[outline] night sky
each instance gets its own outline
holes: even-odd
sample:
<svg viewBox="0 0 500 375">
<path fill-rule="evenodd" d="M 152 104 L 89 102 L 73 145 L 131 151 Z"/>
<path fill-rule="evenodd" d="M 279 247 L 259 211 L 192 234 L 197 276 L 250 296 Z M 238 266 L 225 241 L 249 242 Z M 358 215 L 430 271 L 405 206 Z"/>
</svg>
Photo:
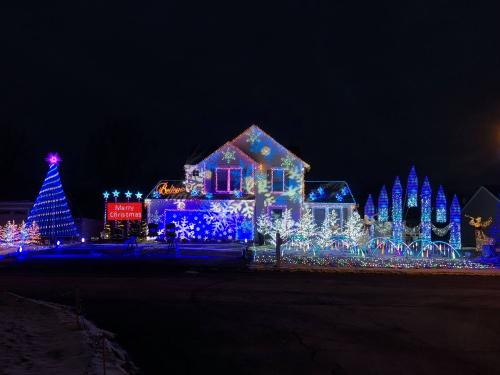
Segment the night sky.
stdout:
<svg viewBox="0 0 500 375">
<path fill-rule="evenodd" d="M 65 189 L 75 214 L 98 217 L 101 213 L 102 191 L 116 188 L 149 191 L 159 179 L 183 178 L 183 164 L 218 147 L 255 123 L 313 166 L 307 178 L 347 180 L 362 206 L 368 192 L 378 193 L 383 182 L 390 187 L 398 174 L 405 183 L 411 164 L 415 164 L 420 178 L 428 174 L 434 189 L 441 183 L 448 195 L 455 192 L 465 198 L 482 184 L 500 184 L 500 3 L 436 1 L 383 1 L 295 1 L 259 3 L 236 1 L 226 3 L 178 1 L 149 2 L 67 1 L 57 5 L 42 1 L 14 2 L 0 9 L 0 140 L 0 156 L 3 161 L 0 200 L 15 199 L 34 200 L 48 169 L 43 157 L 55 150 L 62 156 L 61 173 Z"/>
</svg>

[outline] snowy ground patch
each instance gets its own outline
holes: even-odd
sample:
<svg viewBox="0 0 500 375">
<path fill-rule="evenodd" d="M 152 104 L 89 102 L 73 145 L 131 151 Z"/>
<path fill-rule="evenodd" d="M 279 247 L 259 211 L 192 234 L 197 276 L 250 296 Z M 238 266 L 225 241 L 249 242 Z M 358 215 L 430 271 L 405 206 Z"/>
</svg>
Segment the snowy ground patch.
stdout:
<svg viewBox="0 0 500 375">
<path fill-rule="evenodd" d="M 61 305 L 25 298 L 15 294 L 0 294 L 0 348 L 0 363 L 2 363 L 2 374 L 16 375 L 20 374 L 27 375 L 33 374 L 70 375 L 75 374 L 92 375 L 103 374 L 105 365 L 107 375 L 131 375 L 137 372 L 136 367 L 128 360 L 126 352 L 112 341 L 113 334 L 99 329 L 89 321 L 76 315 L 70 308 Z"/>
</svg>

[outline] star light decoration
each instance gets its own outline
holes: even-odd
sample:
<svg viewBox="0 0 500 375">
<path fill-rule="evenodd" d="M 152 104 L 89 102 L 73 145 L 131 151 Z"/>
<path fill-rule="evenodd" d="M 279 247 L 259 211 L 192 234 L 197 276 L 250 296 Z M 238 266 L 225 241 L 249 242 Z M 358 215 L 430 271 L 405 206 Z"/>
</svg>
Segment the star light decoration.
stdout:
<svg viewBox="0 0 500 375">
<path fill-rule="evenodd" d="M 133 193 L 129 191 L 125 192 L 125 196 L 128 200 L 129 199 L 131 198 Z"/>
<path fill-rule="evenodd" d="M 222 151 L 223 157 L 222 155 L 222 159 L 226 161 L 227 164 L 231 163 L 231 161 L 236 160 L 235 153 L 235 151 L 228 148 L 224 151 Z"/>
<path fill-rule="evenodd" d="M 120 194 L 120 192 L 115 189 L 112 193 L 112 194 L 114 198 L 118 198 Z"/>
<path fill-rule="evenodd" d="M 143 195 L 141 192 L 137 192 L 135 195 L 138 200 L 141 200 Z"/>
<path fill-rule="evenodd" d="M 45 159 L 51 166 L 54 165 L 58 165 L 61 160 L 62 160 L 57 153 L 49 153 L 46 159 Z"/>
<path fill-rule="evenodd" d="M 104 199 L 107 200 L 109 198 L 110 194 L 108 191 L 105 191 L 103 194 Z"/>
</svg>

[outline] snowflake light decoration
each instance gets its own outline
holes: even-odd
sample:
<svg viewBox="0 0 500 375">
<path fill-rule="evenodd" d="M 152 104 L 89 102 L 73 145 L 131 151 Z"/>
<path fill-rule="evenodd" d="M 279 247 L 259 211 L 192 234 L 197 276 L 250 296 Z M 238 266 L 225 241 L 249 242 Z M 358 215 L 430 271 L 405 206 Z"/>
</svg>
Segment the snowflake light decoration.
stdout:
<svg viewBox="0 0 500 375">
<path fill-rule="evenodd" d="M 234 196 L 237 198 L 241 198 L 243 195 L 242 191 L 238 190 L 237 190 L 233 192 Z"/>
<path fill-rule="evenodd" d="M 255 129 L 253 128 L 248 134 L 246 141 L 246 142 L 251 144 L 252 145 L 260 140 L 260 136 L 259 132 Z"/>
<path fill-rule="evenodd" d="M 210 192 L 209 192 L 204 196 L 208 199 L 212 199 L 213 198 L 213 194 Z"/>
<path fill-rule="evenodd" d="M 343 200 L 343 196 L 341 194 L 337 193 L 335 197 L 337 201 L 342 202 Z"/>
<path fill-rule="evenodd" d="M 286 169 L 288 170 L 292 168 L 294 164 L 295 159 L 289 154 L 287 154 L 286 157 L 281 158 L 281 166 Z"/>
<path fill-rule="evenodd" d="M 227 164 L 231 163 L 231 161 L 236 160 L 235 153 L 235 151 L 228 148 L 224 151 L 222 151 L 223 157 L 222 155 L 222 159 L 226 161 Z"/>
<path fill-rule="evenodd" d="M 154 191 L 156 192 L 153 192 L 152 197 L 157 199 L 160 198 L 160 193 L 158 191 Z"/>
<path fill-rule="evenodd" d="M 199 191 L 195 186 L 191 191 L 191 196 L 197 196 L 199 195 Z"/>
</svg>

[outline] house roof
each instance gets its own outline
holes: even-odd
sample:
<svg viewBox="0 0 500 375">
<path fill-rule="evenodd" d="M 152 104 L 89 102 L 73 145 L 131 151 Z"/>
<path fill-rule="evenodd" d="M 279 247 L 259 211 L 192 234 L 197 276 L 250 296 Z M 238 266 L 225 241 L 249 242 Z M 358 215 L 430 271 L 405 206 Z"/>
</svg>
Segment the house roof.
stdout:
<svg viewBox="0 0 500 375">
<path fill-rule="evenodd" d="M 489 191 L 491 193 L 495 196 L 497 200 L 500 200 L 500 185 L 483 185 L 482 187 Z"/>
<path fill-rule="evenodd" d="M 466 209 L 470 202 L 472 202 L 481 191 L 484 191 L 491 195 L 492 197 L 498 201 L 500 201 L 500 186 L 498 185 L 484 185 L 480 187 L 479 187 L 469 200 L 466 203 L 463 207 L 462 210 L 466 210 Z"/>
<path fill-rule="evenodd" d="M 238 139 L 251 130 L 256 130 L 260 132 L 277 144 L 284 148 L 286 150 L 294 157 L 299 160 L 303 163 L 305 168 L 308 170 L 310 169 L 310 165 L 302 159 L 292 152 L 285 147 L 274 138 L 257 125 L 253 124 L 248 128 L 246 129 L 237 136 L 229 142 L 233 143 Z"/>
<path fill-rule="evenodd" d="M 229 145 L 233 146 L 237 149 L 244 155 L 250 159 L 254 163 L 258 162 L 250 155 L 235 144 L 236 140 L 237 140 L 250 130 L 255 129 L 260 132 L 287 151 L 294 157 L 299 160 L 303 163 L 305 168 L 309 170 L 311 166 L 295 154 L 282 145 L 266 132 L 259 127 L 257 125 L 253 124 L 238 135 L 229 141 L 228 141 L 218 148 L 202 157 L 201 156 L 201 160 L 194 164 L 199 164 L 205 161 L 209 158 L 216 152 Z"/>
<path fill-rule="evenodd" d="M 346 181 L 305 181 L 305 203 L 328 203 L 351 204 L 355 204 L 356 202 L 352 193 Z"/>
<path fill-rule="evenodd" d="M 226 147 L 227 148 L 229 147 L 234 149 L 238 152 L 245 158 L 249 161 L 254 164 L 256 164 L 256 161 L 242 150 L 232 143 L 232 141 L 227 141 L 227 142 L 206 156 L 200 161 L 197 164 L 204 162 L 217 152 L 221 150 Z"/>
</svg>

